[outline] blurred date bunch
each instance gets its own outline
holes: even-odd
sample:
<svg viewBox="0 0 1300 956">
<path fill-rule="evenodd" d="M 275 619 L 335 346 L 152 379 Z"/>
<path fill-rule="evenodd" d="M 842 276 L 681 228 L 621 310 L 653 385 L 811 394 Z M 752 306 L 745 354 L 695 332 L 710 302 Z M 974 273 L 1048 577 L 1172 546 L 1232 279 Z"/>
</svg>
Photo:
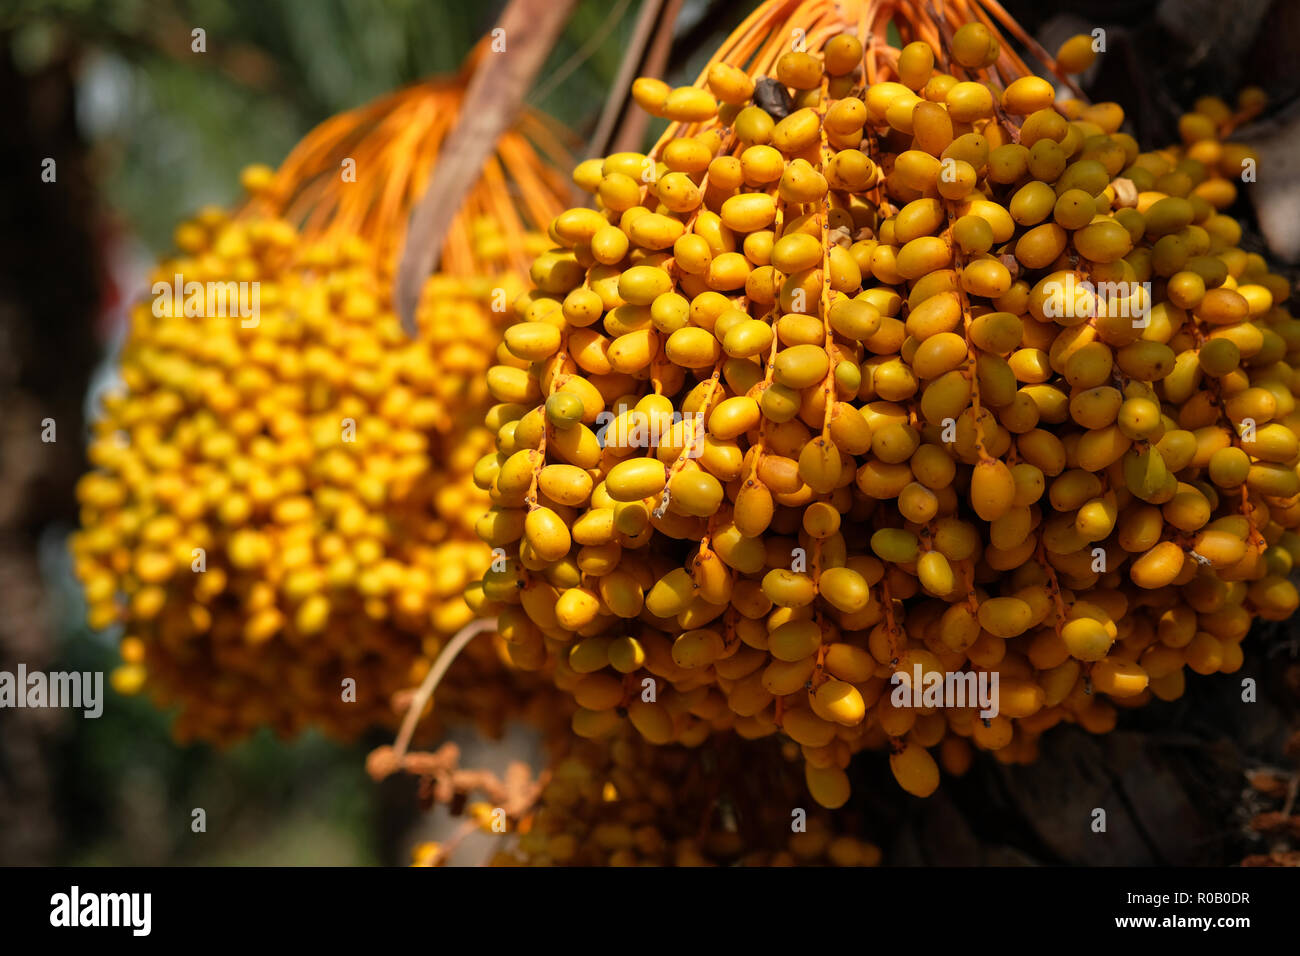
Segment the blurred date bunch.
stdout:
<svg viewBox="0 0 1300 956">
<path fill-rule="evenodd" d="M 474 534 L 472 521 L 487 499 L 471 480 L 473 465 L 494 443 L 480 422 L 490 399 L 482 378 L 493 361 L 505 310 L 566 188 L 550 157 L 561 153 L 549 122 L 527 113 L 503 139 L 450 230 L 438 273 L 423 288 L 416 338 L 405 334 L 392 308 L 393 272 L 411 208 L 421 195 L 462 102 L 466 75 L 417 85 L 323 123 L 299 144 L 278 170 L 251 165 L 241 177 L 248 198 L 234 211 L 207 207 L 175 229 L 176 253 L 157 264 L 155 297 L 134 306 L 119 368 L 120 383 L 106 395 L 88 452 L 94 468 L 78 486 L 83 525 L 71 544 L 94 628 L 121 626 L 121 663 L 111 680 L 120 693 L 146 692 L 162 707 L 175 708 L 177 738 L 232 741 L 263 725 L 290 735 L 312 724 L 342 738 L 393 720 L 392 695 L 419 682 L 448 637 L 474 618 L 462 592 L 489 567 L 490 551 Z M 519 696 L 492 643 L 479 642 L 438 695 L 438 715 L 471 717 L 493 731 L 516 710 Z M 226 310 L 211 291 L 226 288 Z"/>
</svg>

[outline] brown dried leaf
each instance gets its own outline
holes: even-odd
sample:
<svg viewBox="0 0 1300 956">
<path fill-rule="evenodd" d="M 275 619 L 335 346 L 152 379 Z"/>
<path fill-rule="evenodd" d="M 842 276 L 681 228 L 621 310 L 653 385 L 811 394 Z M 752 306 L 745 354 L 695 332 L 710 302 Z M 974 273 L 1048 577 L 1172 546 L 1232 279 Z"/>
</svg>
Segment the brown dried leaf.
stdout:
<svg viewBox="0 0 1300 956">
<path fill-rule="evenodd" d="M 668 9 L 664 9 L 664 0 L 643 0 L 634 30 L 588 146 L 588 157 L 602 156 L 612 152 L 639 149 L 650 117 L 630 104 L 631 83 L 640 76 L 661 77 L 681 0 L 669 0 Z M 582 201 L 586 196 L 576 196 L 576 201 Z"/>
<path fill-rule="evenodd" d="M 470 82 L 459 118 L 444 144 L 438 164 L 425 193 L 413 212 L 395 282 L 394 302 L 404 327 L 412 336 L 416 331 L 415 313 L 425 281 L 436 268 L 447 231 L 499 139 L 518 113 L 525 95 L 549 53 L 574 4 L 574 0 L 511 0 L 498 24 L 506 48 L 500 52 L 487 52 L 481 59 Z"/>
</svg>

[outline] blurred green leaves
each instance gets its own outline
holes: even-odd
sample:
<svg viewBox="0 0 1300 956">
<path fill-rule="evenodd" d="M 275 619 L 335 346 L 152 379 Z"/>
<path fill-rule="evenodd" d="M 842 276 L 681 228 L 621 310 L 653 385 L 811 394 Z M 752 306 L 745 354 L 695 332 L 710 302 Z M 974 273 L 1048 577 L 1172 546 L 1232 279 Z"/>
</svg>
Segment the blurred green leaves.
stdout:
<svg viewBox="0 0 1300 956">
<path fill-rule="evenodd" d="M 120 120 L 109 127 L 92 123 L 98 174 L 108 200 L 155 252 L 168 247 L 175 222 L 204 204 L 237 201 L 239 169 L 252 162 L 278 163 L 310 128 L 330 116 L 427 76 L 456 71 L 476 42 L 493 28 L 504 0 L 481 3 L 412 0 L 13 0 L 0 15 L 0 31 L 32 72 L 56 53 L 73 48 L 81 59 L 83 87 L 109 84 L 107 95 L 125 98 L 122 103 L 105 103 Z M 546 94 L 535 104 L 581 136 L 591 128 L 614 78 L 635 19 L 635 1 L 621 11 L 605 0 L 583 0 L 542 73 Z M 206 31 L 206 53 L 191 52 L 191 31 L 198 26 Z M 564 81 L 547 85 L 545 78 L 565 69 Z M 603 40 L 583 49 L 597 32 L 607 32 Z M 124 73 L 128 82 L 109 82 Z"/>
</svg>

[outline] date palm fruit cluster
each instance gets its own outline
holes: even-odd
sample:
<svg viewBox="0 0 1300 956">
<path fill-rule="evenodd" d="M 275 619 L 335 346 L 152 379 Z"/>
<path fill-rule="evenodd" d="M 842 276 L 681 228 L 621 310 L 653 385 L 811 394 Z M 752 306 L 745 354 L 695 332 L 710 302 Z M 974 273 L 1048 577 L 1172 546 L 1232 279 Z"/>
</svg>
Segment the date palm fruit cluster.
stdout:
<svg viewBox="0 0 1300 956">
<path fill-rule="evenodd" d="M 288 734 L 312 724 L 341 737 L 395 721 L 389 698 L 418 681 L 447 638 L 473 617 L 463 591 L 488 566 L 489 551 L 473 533 L 473 516 L 487 501 L 470 477 L 474 463 L 493 443 L 481 420 L 489 399 L 482 377 L 493 360 L 507 303 L 566 192 L 552 130 L 530 113 L 502 141 L 449 232 L 439 273 L 428 280 L 418 309 L 419 337 L 406 336 L 391 306 L 392 275 L 410 209 L 422 193 L 461 103 L 466 77 L 416 86 L 321 124 L 300 143 L 277 171 L 255 165 L 242 174 L 248 200 L 234 212 L 208 207 L 175 230 L 176 253 L 159 263 L 151 282 L 257 284 L 257 315 L 209 309 L 205 297 L 142 301 L 132 309 L 116 386 L 107 396 L 88 451 L 93 468 L 78 488 L 83 524 L 71 543 L 94 628 L 121 625 L 121 665 L 111 676 L 119 692 L 147 691 L 163 707 L 176 708 L 176 736 L 229 742 L 263 725 Z M 438 715 L 470 716 L 493 728 L 514 712 L 519 695 L 492 644 L 478 644 L 438 693 Z"/>
<path fill-rule="evenodd" d="M 671 125 L 650 154 L 620 153 L 582 163 L 573 174 L 594 205 L 558 215 L 488 380 L 496 445 L 473 472 L 494 505 L 477 528 L 496 556 L 470 603 L 497 618 L 513 662 L 524 669 L 552 665 L 555 682 L 578 702 L 572 729 L 585 738 L 615 734 L 626 719 L 649 743 L 697 745 L 719 731 L 754 739 L 780 733 L 800 746 L 811 795 L 831 809 L 849 799 L 847 767 L 854 752 L 885 749 L 900 786 L 923 797 L 985 750 L 1004 762 L 1032 761 L 1043 733 L 1062 721 L 1103 733 L 1122 709 L 1180 696 L 1186 673 L 1235 672 L 1251 618 L 1285 619 L 1298 605 L 1288 574 L 1300 554 L 1296 392 L 1300 325 L 1284 308 L 1289 284 L 1240 247 L 1241 226 L 1227 214 L 1251 152 L 1221 138 L 1240 115 L 1213 99 L 1181 119 L 1181 145 L 1147 152 L 1123 132 L 1120 106 L 1063 99 L 1008 49 L 984 3 L 967 3 L 956 31 L 912 8 L 894 19 L 907 45 L 890 47 L 881 17 L 856 23 L 843 4 L 762 4 L 690 88 L 637 80 L 636 102 Z M 960 674 L 998 675 L 997 714 L 960 702 L 899 699 Z M 1082 70 L 1094 55 L 1087 37 L 1064 45 L 1052 69 Z M 1252 91 L 1239 112 L 1260 107 Z"/>
<path fill-rule="evenodd" d="M 508 848 L 497 851 L 488 862 L 498 866 L 874 866 L 881 860 L 879 847 L 842 829 L 842 823 L 818 807 L 805 807 L 798 778 L 789 772 L 788 763 L 799 758 L 797 752 L 784 754 L 770 742 L 728 742 L 721 747 L 651 746 L 637 734 L 624 732 L 607 741 L 578 740 L 555 763 L 535 807 L 507 837 Z M 491 829 L 491 807 L 479 803 L 468 808 L 482 817 L 485 829 Z"/>
</svg>

